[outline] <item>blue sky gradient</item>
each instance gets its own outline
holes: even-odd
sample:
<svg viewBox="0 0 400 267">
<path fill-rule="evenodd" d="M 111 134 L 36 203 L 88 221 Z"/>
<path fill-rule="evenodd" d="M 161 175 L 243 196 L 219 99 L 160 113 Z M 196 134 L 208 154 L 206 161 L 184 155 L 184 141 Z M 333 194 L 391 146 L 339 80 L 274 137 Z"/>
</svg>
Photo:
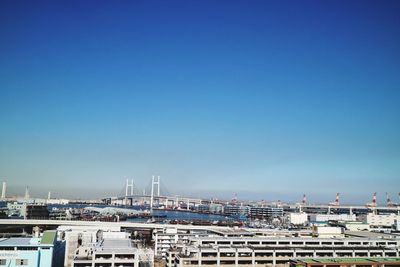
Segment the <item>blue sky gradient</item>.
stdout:
<svg viewBox="0 0 400 267">
<path fill-rule="evenodd" d="M 369 201 L 373 192 L 397 194 L 400 188 L 400 51 L 400 1 L 93 1 L 0 1 L 0 179 L 8 181 L 11 192 L 23 194 L 22 188 L 28 184 L 36 195 L 46 195 L 47 190 L 52 190 L 55 196 L 94 196 L 115 195 L 121 191 L 126 177 L 133 177 L 138 187 L 145 187 L 153 174 L 162 176 L 163 182 L 172 194 L 232 197 L 236 192 L 239 198 L 301 200 L 303 192 L 316 201 L 332 201 L 336 192 L 341 192 L 346 202 Z"/>
</svg>

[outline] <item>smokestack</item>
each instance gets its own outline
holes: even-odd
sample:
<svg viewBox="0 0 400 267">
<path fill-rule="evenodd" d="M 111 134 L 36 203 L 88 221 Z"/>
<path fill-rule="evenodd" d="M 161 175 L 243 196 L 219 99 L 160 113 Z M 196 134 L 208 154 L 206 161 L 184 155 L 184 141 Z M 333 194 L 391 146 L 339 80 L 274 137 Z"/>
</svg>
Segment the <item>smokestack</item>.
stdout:
<svg viewBox="0 0 400 267">
<path fill-rule="evenodd" d="M 3 182 L 2 185 L 2 190 L 1 199 L 5 199 L 6 197 L 6 182 Z"/>
<path fill-rule="evenodd" d="M 48 195 L 48 199 L 51 199 L 51 192 L 49 190 Z"/>
<path fill-rule="evenodd" d="M 30 197 L 29 192 L 29 188 L 27 185 L 25 192 L 25 198 L 27 201 Z"/>
</svg>

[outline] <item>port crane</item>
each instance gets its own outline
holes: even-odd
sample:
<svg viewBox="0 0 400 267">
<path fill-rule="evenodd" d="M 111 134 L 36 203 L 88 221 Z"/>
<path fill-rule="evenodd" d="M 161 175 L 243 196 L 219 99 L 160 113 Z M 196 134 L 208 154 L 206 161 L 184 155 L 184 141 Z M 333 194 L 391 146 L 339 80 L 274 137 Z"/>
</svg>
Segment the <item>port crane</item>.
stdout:
<svg viewBox="0 0 400 267">
<path fill-rule="evenodd" d="M 389 194 L 390 193 L 386 192 L 386 201 L 387 207 L 394 207 L 394 205 L 390 198 Z"/>
<path fill-rule="evenodd" d="M 303 194 L 302 205 L 307 205 L 308 204 L 307 199 L 307 198 L 306 194 Z"/>
<path fill-rule="evenodd" d="M 367 207 L 376 207 L 377 205 L 377 194 L 375 191 L 373 195 L 372 201 L 371 203 L 367 203 L 366 206 Z"/>
</svg>

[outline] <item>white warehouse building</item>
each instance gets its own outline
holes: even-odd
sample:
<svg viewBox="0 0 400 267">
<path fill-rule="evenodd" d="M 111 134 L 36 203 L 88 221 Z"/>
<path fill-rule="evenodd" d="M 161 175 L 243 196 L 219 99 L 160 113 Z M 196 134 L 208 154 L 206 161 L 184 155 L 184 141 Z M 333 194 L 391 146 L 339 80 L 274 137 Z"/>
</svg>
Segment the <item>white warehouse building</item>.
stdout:
<svg viewBox="0 0 400 267">
<path fill-rule="evenodd" d="M 303 225 L 307 223 L 308 221 L 308 214 L 304 212 L 300 212 L 302 213 L 289 213 L 288 215 L 289 223 L 293 225 Z"/>
<path fill-rule="evenodd" d="M 356 221 L 356 215 L 354 214 L 312 214 L 308 217 L 310 217 L 310 222 L 313 223 L 322 223 L 330 221 Z"/>
<path fill-rule="evenodd" d="M 370 226 L 375 227 L 392 227 L 395 223 L 396 219 L 398 222 L 400 219 L 400 215 L 393 214 L 379 214 L 369 213 L 367 216 L 367 222 Z"/>
</svg>

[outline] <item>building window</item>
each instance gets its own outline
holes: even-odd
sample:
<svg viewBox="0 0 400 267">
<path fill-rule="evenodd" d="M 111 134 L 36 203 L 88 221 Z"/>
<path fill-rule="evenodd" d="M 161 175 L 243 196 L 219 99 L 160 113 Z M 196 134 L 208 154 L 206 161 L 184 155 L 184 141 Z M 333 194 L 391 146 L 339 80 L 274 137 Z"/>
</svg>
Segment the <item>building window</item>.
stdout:
<svg viewBox="0 0 400 267">
<path fill-rule="evenodd" d="M 6 265 L 6 259 L 0 259 L 0 265 Z"/>
<path fill-rule="evenodd" d="M 28 265 L 28 260 L 26 259 L 17 259 L 16 261 L 16 265 L 19 266 L 24 266 Z"/>
</svg>

